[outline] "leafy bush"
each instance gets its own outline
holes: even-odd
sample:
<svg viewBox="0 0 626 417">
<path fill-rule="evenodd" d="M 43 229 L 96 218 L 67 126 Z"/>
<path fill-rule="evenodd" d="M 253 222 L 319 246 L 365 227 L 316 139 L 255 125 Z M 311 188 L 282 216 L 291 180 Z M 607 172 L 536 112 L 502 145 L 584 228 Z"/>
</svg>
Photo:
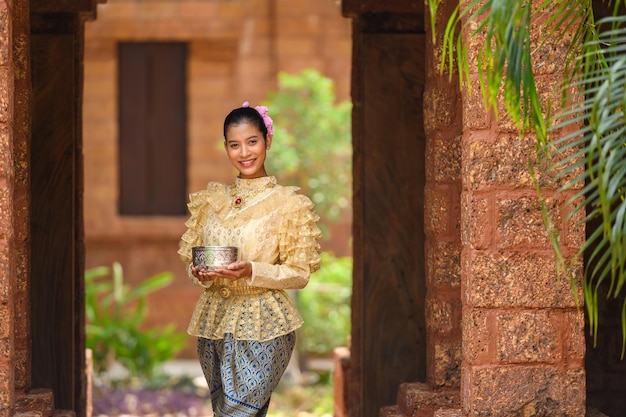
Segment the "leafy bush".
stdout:
<svg viewBox="0 0 626 417">
<path fill-rule="evenodd" d="M 186 335 L 182 333 L 176 333 L 173 324 L 162 328 L 141 328 L 147 313 L 147 295 L 169 285 L 173 278 L 171 272 L 163 272 L 147 279 L 133 289 L 124 283 L 122 266 L 118 263 L 114 263 L 112 269 L 105 267 L 96 267 L 85 272 L 85 289 L 86 293 L 85 306 L 87 322 L 86 327 L 86 347 L 93 350 L 94 372 L 100 376 L 115 362 L 125 367 L 131 376 L 147 382 L 154 377 L 164 362 L 171 359 L 184 347 Z"/>
<path fill-rule="evenodd" d="M 277 174 L 281 182 L 302 187 L 304 193 L 312 199 L 322 219 L 322 229 L 328 229 L 327 224 L 340 220 L 345 212 L 351 210 L 352 170 L 351 102 L 347 101 L 336 103 L 333 80 L 312 69 L 307 69 L 295 75 L 280 72 L 278 90 L 269 94 L 266 104 L 276 120 L 275 131 L 275 140 L 272 145 L 272 157 L 267 160 L 269 171 Z"/>
<path fill-rule="evenodd" d="M 331 253 L 322 252 L 322 268 L 311 276 L 311 281 L 305 289 L 298 292 L 297 299 L 298 307 L 304 319 L 304 324 L 300 330 L 299 339 L 300 350 L 307 353 L 329 354 L 336 346 L 345 346 L 351 330 L 351 314 L 352 272 L 353 262 L 352 257 L 335 257 Z"/>
</svg>

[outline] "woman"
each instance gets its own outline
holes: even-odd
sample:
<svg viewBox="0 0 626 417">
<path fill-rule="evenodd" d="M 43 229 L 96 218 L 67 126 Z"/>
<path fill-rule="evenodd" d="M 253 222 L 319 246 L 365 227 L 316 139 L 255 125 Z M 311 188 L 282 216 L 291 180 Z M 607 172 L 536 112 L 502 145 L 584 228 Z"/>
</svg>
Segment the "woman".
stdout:
<svg viewBox="0 0 626 417">
<path fill-rule="evenodd" d="M 218 417 L 266 416 L 270 397 L 286 368 L 295 344 L 295 330 L 301 326 L 302 318 L 285 290 L 303 288 L 308 282 L 310 274 L 320 268 L 319 241 L 321 234 L 317 224 L 319 217 L 314 211 L 312 202 L 306 197 L 297 193 L 298 187 L 284 187 L 277 184 L 275 177 L 267 175 L 264 163 L 273 138 L 273 125 L 265 106 L 250 108 L 247 103 L 230 112 L 224 122 L 224 144 L 229 160 L 240 173 L 231 185 L 211 181 L 205 190 L 191 194 L 188 206 L 191 216 L 185 224 L 188 228 L 182 237 L 179 253 L 188 267 L 192 281 L 204 288 L 193 314 L 188 330 L 189 335 L 198 336 L 198 354 L 203 371 L 210 388 L 214 414 Z M 191 247 L 201 245 L 222 245 L 239 247 L 239 260 L 222 269 L 200 270 L 191 264 Z"/>
</svg>

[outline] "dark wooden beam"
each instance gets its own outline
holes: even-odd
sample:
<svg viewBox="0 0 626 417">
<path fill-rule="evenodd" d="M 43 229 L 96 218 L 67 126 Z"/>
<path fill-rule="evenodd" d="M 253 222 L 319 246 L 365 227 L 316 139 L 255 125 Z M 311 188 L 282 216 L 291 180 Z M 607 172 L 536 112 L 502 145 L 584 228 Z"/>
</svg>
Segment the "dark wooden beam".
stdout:
<svg viewBox="0 0 626 417">
<path fill-rule="evenodd" d="M 400 383 L 424 381 L 426 371 L 424 231 L 423 217 L 425 174 L 424 166 L 425 136 L 422 116 L 425 60 L 424 55 L 426 36 L 418 31 L 411 33 L 390 24 L 385 18 L 382 33 L 372 29 L 382 26 L 374 14 L 357 17 L 353 26 L 353 67 L 352 90 L 353 112 L 354 262 L 352 312 L 352 336 L 349 411 L 351 417 L 377 417 L 382 406 L 395 404 Z"/>
<path fill-rule="evenodd" d="M 354 17 L 367 14 L 416 14 L 424 17 L 424 1 L 408 0 L 396 0 L 392 1 L 384 0 L 342 0 L 341 4 L 342 8 L 342 14 L 347 17 Z"/>
<path fill-rule="evenodd" d="M 97 6 L 100 2 L 105 4 L 106 0 L 31 0 L 30 6 L 31 10 L 31 13 L 86 13 L 95 16 Z"/>
<path fill-rule="evenodd" d="M 86 410 L 84 291 L 84 239 L 82 199 L 83 185 L 82 158 L 82 45 L 84 34 L 84 14 L 64 11 L 64 13 L 31 13 L 32 123 L 31 154 L 31 283 L 32 387 L 53 389 L 56 409 L 74 410 L 77 416 L 84 416 Z"/>
</svg>

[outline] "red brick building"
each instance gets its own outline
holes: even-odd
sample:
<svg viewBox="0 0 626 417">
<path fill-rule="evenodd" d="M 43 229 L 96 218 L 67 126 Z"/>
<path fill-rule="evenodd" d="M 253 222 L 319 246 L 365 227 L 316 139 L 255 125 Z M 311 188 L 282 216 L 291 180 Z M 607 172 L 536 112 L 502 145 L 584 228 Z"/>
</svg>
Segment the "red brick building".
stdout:
<svg viewBox="0 0 626 417">
<path fill-rule="evenodd" d="M 354 186 L 354 277 L 352 350 L 345 376 L 347 403 L 350 417 L 393 416 L 583 416 L 592 391 L 586 388 L 584 321 L 566 282 L 557 280 L 536 197 L 527 170 L 527 160 L 534 148 L 532 136 L 519 139 L 506 118 L 497 121 L 484 111 L 480 98 L 464 91 L 436 69 L 440 50 L 429 42 L 426 12 L 422 1 L 343 0 L 340 11 L 351 24 L 352 47 L 350 93 L 353 104 Z M 113 116 L 117 105 L 115 82 L 108 77 L 116 68 L 116 42 L 172 39 L 187 43 L 188 85 L 207 85 L 218 94 L 201 95 L 204 88 L 187 88 L 188 145 L 201 154 L 223 116 L 218 96 L 230 97 L 227 108 L 240 104 L 233 91 L 254 102 L 265 95 L 256 85 L 274 82 L 278 69 L 313 65 L 282 55 L 292 41 L 299 51 L 328 47 L 325 41 L 292 35 L 273 44 L 260 36 L 280 29 L 255 20 L 245 0 L 183 1 L 168 6 L 148 1 L 112 2 L 105 9 L 94 0 L 0 0 L 0 351 L 0 415 L 85 415 L 87 390 L 84 353 L 84 268 L 86 236 L 118 243 L 121 232 L 148 243 L 147 254 L 158 262 L 155 240 L 167 244 L 180 232 L 178 222 L 153 217 L 131 224 L 117 217 L 110 196 L 115 169 L 110 162 L 117 157 L 112 140 L 119 132 Z M 194 20 L 191 4 L 211 4 L 211 39 L 193 40 L 194 23 L 176 33 L 176 21 L 159 21 L 164 14 L 177 12 Z M 565 45 L 552 45 L 547 58 L 556 65 L 537 75 L 542 91 L 552 95 L 561 76 Z M 190 157 L 190 188 L 196 188 L 216 172 Z M 570 255 L 584 240 L 584 232 L 565 220 L 561 225 Z M 300 3 L 275 0 L 271 9 L 260 8 L 268 17 L 297 12 Z M 314 67 L 345 75 L 346 67 L 320 51 Z M 304 3 L 329 22 L 337 5 L 311 0 Z M 619 380 L 619 366 L 615 375 L 595 373 L 595 387 Z M 142 19 L 153 19 L 150 35 L 140 35 L 137 26 Z M 444 0 L 437 21 L 443 22 L 456 3 Z M 304 18 L 295 27 L 313 31 L 315 19 Z M 259 76 L 257 80 L 243 76 L 251 64 Z M 88 214 L 87 200 L 102 202 Z M 271 50 L 276 60 L 258 61 Z M 83 22 L 95 19 L 100 10 L 103 24 Z M 338 83 L 340 95 L 348 94 L 346 84 Z M 251 32 L 250 43 L 237 43 Z M 555 210 L 562 209 L 562 200 L 555 199 Z M 130 238 L 125 250 L 136 251 Z"/>
</svg>

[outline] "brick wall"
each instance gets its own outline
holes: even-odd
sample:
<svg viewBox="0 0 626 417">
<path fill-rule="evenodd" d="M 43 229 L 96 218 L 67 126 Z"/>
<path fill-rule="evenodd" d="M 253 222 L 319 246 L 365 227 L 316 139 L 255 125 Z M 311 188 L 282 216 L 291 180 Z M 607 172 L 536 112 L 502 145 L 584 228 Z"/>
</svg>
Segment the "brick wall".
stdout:
<svg viewBox="0 0 626 417">
<path fill-rule="evenodd" d="M 31 122 L 30 51 L 28 39 L 30 32 L 28 0 L 13 1 L 13 38 L 12 53 L 14 73 L 13 134 L 13 161 L 15 182 L 13 208 L 14 208 L 14 251 L 16 269 L 14 318 L 15 328 L 15 387 L 18 392 L 27 391 L 31 385 L 31 368 L 30 349 L 31 337 L 30 314 L 30 229 L 31 200 L 30 195 L 30 152 Z"/>
<path fill-rule="evenodd" d="M 29 292 L 28 283 L 29 247 L 28 242 L 30 213 L 28 140 L 30 136 L 29 91 L 28 0 L 8 1 L 0 0 L 0 289 L 0 375 L 0 416 L 11 416 L 16 400 L 16 394 L 23 393 L 30 387 L 30 351 Z"/>
<path fill-rule="evenodd" d="M 585 415 L 584 325 L 583 312 L 577 308 L 568 277 L 557 275 L 553 255 L 542 220 L 541 208 L 528 167 L 528 162 L 534 160 L 536 138 L 529 133 L 519 137 L 511 120 L 505 116 L 498 120 L 484 110 L 482 99 L 479 95 L 478 74 L 474 66 L 471 79 L 473 95 L 464 90 L 463 105 L 465 127 L 461 145 L 462 166 L 461 229 L 462 246 L 461 269 L 463 296 L 463 355 L 461 392 L 463 415 L 472 416 L 548 415 L 575 416 Z M 562 233 L 565 256 L 573 256 L 584 238 L 584 230 L 564 220 L 567 208 L 563 204 L 571 195 L 556 195 L 557 185 L 548 177 L 539 175 L 538 179 L 547 202 L 547 206 Z M 562 75 L 566 45 L 553 45 L 543 52 L 545 61 L 556 64 L 537 69 L 537 88 L 555 103 L 559 102 L 558 84 Z M 469 51 L 470 57 L 475 56 L 477 42 L 472 41 Z M 577 279 L 581 278 L 582 264 L 574 272 Z M 503 104 L 499 102 L 500 114 L 504 116 Z M 537 21 L 533 27 L 543 27 L 543 22 Z"/>
<path fill-rule="evenodd" d="M 0 4 L 0 288 L 4 289 L 0 293 L 0 416 L 11 416 L 11 408 L 14 402 L 14 374 L 13 369 L 15 361 L 14 330 L 14 310 L 15 260 L 14 251 L 15 245 L 13 221 L 15 217 L 13 205 L 13 195 L 15 190 L 14 163 L 12 150 L 13 132 L 12 124 L 13 118 L 14 84 L 14 74 L 12 70 L 12 26 L 11 21 L 13 14 L 10 1 L 2 0 Z"/>
<path fill-rule="evenodd" d="M 209 180 L 231 181 L 234 173 L 221 144 L 223 119 L 229 110 L 247 100 L 254 104 L 264 99 L 269 91 L 275 88 L 279 70 L 294 73 L 306 68 L 315 68 L 335 81 L 338 100 L 349 98 L 351 39 L 350 22 L 341 16 L 338 2 L 331 0 L 267 0 L 209 1 L 177 0 L 152 2 L 109 0 L 99 7 L 97 20 L 86 25 L 84 108 L 85 202 L 85 225 L 88 268 L 120 261 L 131 284 L 166 269 L 175 272 L 175 282 L 169 288 L 167 298 L 153 297 L 150 301 L 149 324 L 174 322 L 181 330 L 185 329 L 197 296 L 197 290 L 189 284 L 176 252 L 185 217 L 124 218 L 117 215 L 118 150 L 117 101 L 117 43 L 123 41 L 188 41 L 188 191 L 203 189 Z M 191 341 L 185 356 L 195 355 Z M 350 234 L 349 222 L 341 231 Z"/>
<path fill-rule="evenodd" d="M 427 382 L 431 388 L 450 387 L 458 388 L 460 384 L 461 338 L 461 280 L 460 257 L 461 253 L 460 224 L 461 167 L 460 160 L 460 151 L 462 127 L 460 90 L 455 78 L 450 79 L 447 74 L 441 74 L 439 70 L 441 39 L 436 44 L 426 41 L 426 76 L 428 80 L 424 94 L 424 116 L 427 141 L 426 146 L 425 168 L 427 179 L 425 190 L 426 270 Z M 444 4 L 438 17 L 437 27 L 444 25 L 452 9 L 449 4 Z"/>
</svg>

